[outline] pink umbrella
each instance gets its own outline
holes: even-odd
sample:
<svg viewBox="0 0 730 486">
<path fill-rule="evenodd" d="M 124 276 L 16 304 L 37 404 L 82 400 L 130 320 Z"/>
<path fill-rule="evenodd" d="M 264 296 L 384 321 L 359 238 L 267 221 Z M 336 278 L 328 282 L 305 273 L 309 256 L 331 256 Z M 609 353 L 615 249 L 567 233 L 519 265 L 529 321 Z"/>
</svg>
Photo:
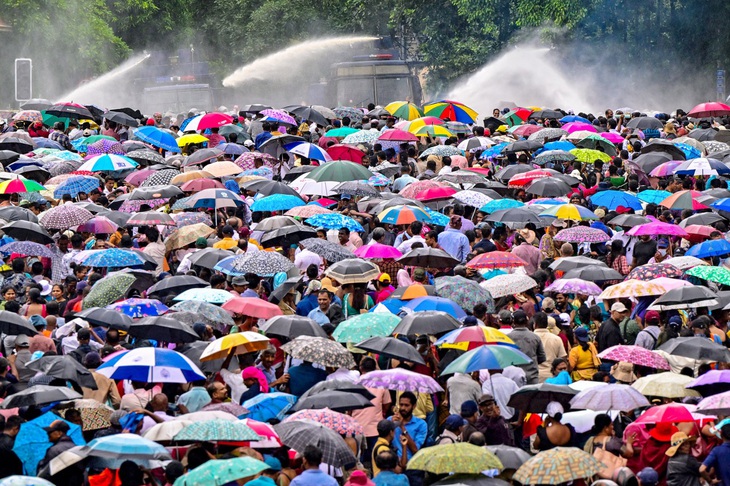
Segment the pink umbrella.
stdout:
<svg viewBox="0 0 730 486">
<path fill-rule="evenodd" d="M 527 125 L 522 125 L 515 129 L 512 133 L 519 136 L 524 137 L 528 137 L 528 136 L 541 130 L 542 127 L 535 125 L 525 124 Z"/>
<path fill-rule="evenodd" d="M 561 128 L 569 133 L 572 133 L 577 131 L 584 130 L 596 133 L 597 129 L 591 124 L 582 122 L 569 122 L 562 126 Z"/>
<path fill-rule="evenodd" d="M 270 424 L 249 419 L 243 419 L 239 421 L 252 429 L 253 429 L 256 434 L 263 438 L 260 441 L 250 442 L 249 446 L 253 448 L 277 448 L 283 445 L 278 435 Z"/>
<path fill-rule="evenodd" d="M 355 255 L 361 258 L 368 259 L 393 259 L 402 257 L 402 253 L 395 248 L 391 246 L 378 243 L 374 243 L 358 247 L 354 252 Z"/>
<path fill-rule="evenodd" d="M 665 358 L 659 354 L 641 347 L 633 345 L 617 345 L 608 348 L 599 354 L 599 358 L 610 361 L 622 362 L 627 362 L 636 365 L 662 370 L 669 370 L 670 366 Z"/>
<path fill-rule="evenodd" d="M 452 196 L 458 192 L 454 188 L 450 187 L 438 187 L 434 188 L 430 188 L 417 193 L 416 199 L 420 201 L 429 201 L 439 199 L 446 199 Z"/>
<path fill-rule="evenodd" d="M 137 187 L 149 177 L 157 171 L 149 169 L 141 169 L 133 172 L 125 178 L 125 182 L 129 183 L 129 184 Z"/>
<path fill-rule="evenodd" d="M 677 236 L 686 238 L 690 235 L 682 228 L 680 226 L 661 222 L 654 222 L 652 223 L 636 226 L 629 230 L 626 234 L 630 236 L 657 235 L 662 235 Z"/>
<path fill-rule="evenodd" d="M 674 170 L 685 161 L 669 161 L 661 164 L 650 171 L 649 175 L 655 177 L 665 177 L 670 176 L 674 174 Z"/>
<path fill-rule="evenodd" d="M 659 285 L 667 291 L 677 288 L 685 286 L 693 286 L 690 282 L 673 278 L 664 277 L 660 277 L 652 280 L 649 282 Z"/>
<path fill-rule="evenodd" d="M 205 189 L 220 188 L 226 188 L 219 180 L 199 178 L 186 182 L 181 186 L 181 190 L 187 192 L 197 192 Z"/>
<path fill-rule="evenodd" d="M 378 139 L 381 140 L 386 140 L 403 142 L 418 141 L 418 137 L 408 132 L 401 130 L 395 129 L 385 131 Z"/>
<path fill-rule="evenodd" d="M 78 227 L 77 232 L 86 232 L 98 234 L 109 234 L 113 233 L 118 229 L 118 225 L 104 216 L 96 216 Z"/>
<path fill-rule="evenodd" d="M 617 133 L 613 132 L 603 132 L 599 134 L 599 135 L 612 143 L 616 144 L 623 143 L 624 139 L 622 136 Z"/>
</svg>

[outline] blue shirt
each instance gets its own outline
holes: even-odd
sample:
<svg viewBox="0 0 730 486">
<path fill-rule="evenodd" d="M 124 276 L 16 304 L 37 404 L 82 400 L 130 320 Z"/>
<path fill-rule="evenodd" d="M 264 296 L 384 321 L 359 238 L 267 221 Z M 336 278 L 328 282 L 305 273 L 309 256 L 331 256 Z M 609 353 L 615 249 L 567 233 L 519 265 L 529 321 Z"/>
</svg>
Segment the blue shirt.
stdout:
<svg viewBox="0 0 730 486">
<path fill-rule="evenodd" d="M 263 132 L 259 134 L 258 134 L 255 139 L 255 147 L 258 151 L 262 144 L 274 136 L 269 132 Z"/>
<path fill-rule="evenodd" d="M 325 324 L 329 324 L 330 320 L 328 316 L 318 307 L 308 313 L 307 317 L 315 321 L 321 326 Z"/>
<path fill-rule="evenodd" d="M 377 486 L 409 486 L 409 481 L 407 477 L 403 474 L 398 474 L 394 472 L 390 471 L 382 471 L 372 479 L 373 483 Z"/>
<path fill-rule="evenodd" d="M 318 294 L 314 292 L 303 298 L 296 306 L 296 311 L 297 315 L 306 317 L 313 309 L 318 308 Z"/>
<path fill-rule="evenodd" d="M 469 239 L 459 230 L 452 228 L 448 228 L 438 235 L 438 243 L 443 249 L 445 251 L 462 263 L 466 263 L 466 258 L 470 251 Z"/>
<path fill-rule="evenodd" d="M 275 481 L 271 478 L 263 475 L 251 481 L 247 482 L 247 486 L 276 486 L 276 485 Z"/>
<path fill-rule="evenodd" d="M 702 464 L 708 468 L 714 468 L 716 472 L 716 476 L 721 480 L 721 484 L 726 485 L 730 485 L 730 443 L 724 442 L 724 443 L 713 448 L 708 456 Z"/>
<path fill-rule="evenodd" d="M 325 370 L 313 367 L 310 363 L 304 363 L 289 369 L 290 381 L 289 379 L 290 393 L 299 397 L 312 387 L 327 378 L 327 373 Z"/>
<path fill-rule="evenodd" d="M 404 425 L 408 434 L 414 441 L 419 450 L 423 445 L 427 436 L 428 430 L 428 426 L 424 420 L 414 416 L 412 416 L 410 421 Z M 399 457 L 402 457 L 402 447 L 400 442 L 401 432 L 400 426 L 395 428 L 395 435 L 391 445 L 397 449 Z M 407 454 L 409 461 L 413 454 L 410 449 L 406 448 Z M 392 421 L 392 417 L 388 419 Z"/>
<path fill-rule="evenodd" d="M 413 182 L 417 182 L 417 179 L 409 175 L 401 175 L 393 184 L 393 192 L 399 192 L 405 188 L 409 184 Z"/>
<path fill-rule="evenodd" d="M 322 471 L 318 469 L 307 469 L 300 475 L 294 478 L 291 482 L 291 486 L 339 486 L 335 479 Z"/>
</svg>

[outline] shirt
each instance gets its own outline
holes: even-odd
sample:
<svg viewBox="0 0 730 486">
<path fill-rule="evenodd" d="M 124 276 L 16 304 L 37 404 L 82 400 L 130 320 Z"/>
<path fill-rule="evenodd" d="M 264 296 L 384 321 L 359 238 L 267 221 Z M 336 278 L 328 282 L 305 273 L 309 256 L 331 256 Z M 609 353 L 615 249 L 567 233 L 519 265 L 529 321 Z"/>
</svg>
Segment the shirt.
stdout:
<svg viewBox="0 0 730 486">
<path fill-rule="evenodd" d="M 151 257 L 157 262 L 156 273 L 161 273 L 163 270 L 163 264 L 165 257 L 166 249 L 164 244 L 157 242 L 147 244 L 143 252 Z"/>
<path fill-rule="evenodd" d="M 425 248 L 426 244 L 425 239 L 419 235 L 415 235 L 409 239 L 402 241 L 397 247 L 398 251 L 399 251 L 403 254 L 405 254 L 412 250 L 412 245 L 417 242 L 421 242 Z"/>
<path fill-rule="evenodd" d="M 652 350 L 656 348 L 657 343 L 659 334 L 661 332 L 659 326 L 651 325 L 642 330 L 637 336 L 635 343 L 636 346 L 639 346 L 648 350 Z"/>
<path fill-rule="evenodd" d="M 352 410 L 352 417 L 360 423 L 363 427 L 365 437 L 373 437 L 378 436 L 377 427 L 378 422 L 384 419 L 383 413 L 383 409 L 392 403 L 389 390 L 382 388 L 366 388 L 375 397 L 371 399 L 372 407 L 368 407 L 360 410 Z"/>
<path fill-rule="evenodd" d="M 155 420 L 149 417 L 145 416 L 143 419 L 143 424 L 140 433 L 142 434 L 158 423 Z M 154 414 L 158 417 L 164 422 L 175 419 L 174 417 L 169 415 L 163 411 L 155 411 Z"/>
<path fill-rule="evenodd" d="M 392 471 L 382 471 L 373 478 L 372 482 L 377 486 L 409 486 L 410 484 L 407 476 L 403 474 L 398 474 Z M 375 469 L 374 465 L 372 469 Z"/>
<path fill-rule="evenodd" d="M 524 242 L 512 249 L 511 253 L 520 258 L 526 262 L 525 270 L 528 275 L 532 275 L 538 270 L 541 259 L 541 253 L 539 249 L 532 245 Z"/>
<path fill-rule="evenodd" d="M 477 401 L 482 394 L 482 390 L 480 385 L 468 375 L 463 373 L 457 373 L 447 380 L 447 387 L 449 395 L 449 409 L 451 414 L 460 414 L 462 403 L 469 400 Z"/>
<path fill-rule="evenodd" d="M 339 486 L 337 481 L 332 477 L 318 469 L 307 469 L 298 476 L 293 479 L 290 484 L 292 486 Z"/>
<path fill-rule="evenodd" d="M 204 136 L 208 139 L 208 148 L 212 148 L 222 143 L 225 143 L 226 139 L 222 136 L 220 134 L 212 133 Z"/>
<path fill-rule="evenodd" d="M 406 431 L 415 443 L 418 450 L 423 446 L 428 432 L 428 427 L 425 421 L 417 417 L 412 416 L 409 422 L 405 424 Z M 397 427 L 395 430 L 395 436 L 391 444 L 393 447 L 397 448 L 398 457 L 402 457 L 402 447 L 400 442 L 401 434 L 401 428 Z M 410 459 L 414 454 L 406 447 L 407 458 Z M 388 419 L 392 421 L 392 417 Z"/>
<path fill-rule="evenodd" d="M 273 136 L 270 132 L 263 132 L 255 136 L 255 147 L 257 151 L 260 149 L 261 145 Z"/>
<path fill-rule="evenodd" d="M 393 184 L 392 188 L 393 192 L 399 192 L 405 188 L 409 184 L 413 182 L 417 182 L 417 179 L 409 175 L 401 175 Z"/>
<path fill-rule="evenodd" d="M 730 485 L 730 443 L 724 441 L 724 443 L 713 448 L 708 456 L 703 463 L 707 468 L 715 468 L 716 475 L 723 485 Z"/>
<path fill-rule="evenodd" d="M 237 247 L 237 242 L 231 237 L 224 237 L 223 239 L 217 242 L 213 246 L 213 248 L 226 250 L 230 250 Z"/>
<path fill-rule="evenodd" d="M 667 475 L 667 486 L 700 486 L 700 475 L 699 471 L 701 464 L 692 456 L 688 454 L 676 454 L 668 460 Z"/>
<path fill-rule="evenodd" d="M 276 485 L 275 481 L 271 478 L 267 476 L 261 476 L 253 480 L 246 483 L 247 486 L 276 486 Z"/>
<path fill-rule="evenodd" d="M 551 366 L 554 359 L 565 357 L 567 354 L 561 338 L 551 332 L 547 329 L 535 329 L 534 333 L 541 339 L 545 353 L 546 358 L 544 362 L 539 364 L 539 381 L 543 382 L 552 376 L 551 370 Z"/>
<path fill-rule="evenodd" d="M 541 340 L 538 336 L 528 329 L 519 327 L 513 329 L 509 336 L 517 345 L 521 351 L 531 358 L 531 364 L 520 366 L 525 372 L 527 380 L 527 384 L 538 384 L 538 364 L 545 362 L 546 358 L 544 348 Z"/>
<path fill-rule="evenodd" d="M 458 230 L 453 228 L 449 228 L 438 235 L 438 244 L 448 253 L 462 263 L 466 263 L 466 258 L 470 251 L 470 247 L 468 238 Z"/>
<path fill-rule="evenodd" d="M 500 409 L 501 416 L 507 420 L 512 418 L 515 414 L 515 409 L 507 406 L 512 394 L 516 392 L 519 388 L 517 384 L 512 380 L 504 376 L 500 373 L 495 373 L 482 383 L 482 393 L 492 395 Z"/>
<path fill-rule="evenodd" d="M 597 333 L 596 339 L 597 349 L 599 353 L 612 346 L 619 345 L 624 343 L 618 324 L 611 317 L 601 324 Z"/>
<path fill-rule="evenodd" d="M 211 398 L 205 387 L 199 387 L 197 386 L 192 388 L 187 392 L 183 393 L 178 399 L 177 404 L 185 406 L 187 410 L 191 413 L 198 411 L 211 402 Z"/>
<path fill-rule="evenodd" d="M 299 397 L 312 387 L 327 378 L 327 371 L 314 367 L 309 363 L 304 363 L 289 369 L 290 380 L 289 381 L 290 393 Z"/>
</svg>

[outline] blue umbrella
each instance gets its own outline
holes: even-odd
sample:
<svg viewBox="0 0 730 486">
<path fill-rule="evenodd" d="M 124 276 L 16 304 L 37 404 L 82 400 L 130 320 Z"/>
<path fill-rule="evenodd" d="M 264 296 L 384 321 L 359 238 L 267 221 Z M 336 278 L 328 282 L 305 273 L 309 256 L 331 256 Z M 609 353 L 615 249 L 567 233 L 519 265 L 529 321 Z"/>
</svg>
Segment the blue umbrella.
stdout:
<svg viewBox="0 0 730 486">
<path fill-rule="evenodd" d="M 445 227 L 448 226 L 450 219 L 449 217 L 430 208 L 426 207 L 423 208 L 430 217 L 431 221 L 434 225 L 443 226 Z"/>
<path fill-rule="evenodd" d="M 562 124 L 573 122 L 579 122 L 591 124 L 590 120 L 586 119 L 586 118 L 575 115 L 568 115 L 566 116 L 565 116 L 559 120 Z"/>
<path fill-rule="evenodd" d="M 672 195 L 669 191 L 659 190 L 646 190 L 637 194 L 638 199 L 644 202 L 649 203 L 658 204 L 668 197 Z"/>
<path fill-rule="evenodd" d="M 213 266 L 213 270 L 232 276 L 244 276 L 246 272 L 239 271 L 234 268 L 234 263 L 240 260 L 243 255 L 233 255 L 235 256 L 228 257 L 221 260 Z"/>
<path fill-rule="evenodd" d="M 614 210 L 620 206 L 627 207 L 636 210 L 641 210 L 643 207 L 640 200 L 635 196 L 616 190 L 609 190 L 599 192 L 591 196 L 590 199 L 591 203 L 595 206 L 605 206 L 610 210 Z"/>
<path fill-rule="evenodd" d="M 327 214 L 319 214 L 305 220 L 306 223 L 315 227 L 321 227 L 327 229 L 334 229 L 338 230 L 343 227 L 356 232 L 365 232 L 362 226 L 352 218 L 336 213 L 329 213 Z"/>
<path fill-rule="evenodd" d="M 142 141 L 171 152 L 179 152 L 181 151 L 174 137 L 170 134 L 153 126 L 144 126 L 134 130 L 134 136 Z"/>
<path fill-rule="evenodd" d="M 112 267 L 119 268 L 136 266 L 140 265 L 144 265 L 145 261 L 138 255 L 134 252 L 115 248 L 110 249 L 96 250 L 88 256 L 84 258 L 81 263 L 85 266 L 98 267 Z"/>
<path fill-rule="evenodd" d="M 33 166 L 42 167 L 42 163 L 37 160 L 20 160 L 10 164 L 6 166 L 6 170 L 10 172 L 14 172 L 24 167 Z"/>
<path fill-rule="evenodd" d="M 718 240 L 709 240 L 693 246 L 685 253 L 685 256 L 691 256 L 699 258 L 719 257 L 730 254 L 730 242 L 724 239 L 720 239 Z"/>
<path fill-rule="evenodd" d="M 30 241 L 14 241 L 0 247 L 0 253 L 7 254 L 18 253 L 24 255 L 52 258 L 57 256 L 49 250 L 46 246 Z"/>
<path fill-rule="evenodd" d="M 62 150 L 65 148 L 61 144 L 55 141 L 51 140 L 47 138 L 37 137 L 33 137 L 33 140 L 38 148 L 46 148 Z"/>
<path fill-rule="evenodd" d="M 71 141 L 71 144 L 73 148 L 77 151 L 82 153 L 86 153 L 88 146 L 86 142 L 87 137 L 82 137 Z"/>
<path fill-rule="evenodd" d="M 93 190 L 100 187 L 100 182 L 98 178 L 90 176 L 75 176 L 69 178 L 60 184 L 54 191 L 54 198 L 61 199 L 64 194 L 68 194 L 75 198 L 80 192 L 89 193 Z"/>
<path fill-rule="evenodd" d="M 686 160 L 688 160 L 701 157 L 702 155 L 700 151 L 694 147 L 690 145 L 683 143 L 674 143 L 685 154 Z"/>
<path fill-rule="evenodd" d="M 508 144 L 507 142 L 503 142 L 492 147 L 482 152 L 480 156 L 481 159 L 487 159 L 485 158 L 495 157 L 501 154 L 503 150 Z"/>
<path fill-rule="evenodd" d="M 86 162 L 77 170 L 87 170 L 91 172 L 95 172 L 106 171 L 104 172 L 121 171 L 131 169 L 135 169 L 139 164 L 132 159 L 121 155 L 113 154 L 103 154 L 93 157 Z"/>
<path fill-rule="evenodd" d="M 561 140 L 557 141 L 551 142 L 546 143 L 543 147 L 535 152 L 536 155 L 542 153 L 543 151 L 556 150 L 560 150 L 569 152 L 571 150 L 576 149 L 575 145 L 570 142 L 566 140 Z"/>
<path fill-rule="evenodd" d="M 458 372 L 462 372 L 467 373 L 484 369 L 502 369 L 508 366 L 516 366 L 528 364 L 532 362 L 531 358 L 515 347 L 500 345 L 484 345 L 469 351 L 450 363 L 442 373 L 442 375 Z"/>
<path fill-rule="evenodd" d="M 519 201 L 512 199 L 495 199 L 480 208 L 480 211 L 488 213 L 492 213 L 496 211 L 501 210 L 515 208 L 524 206 L 525 204 Z"/>
<path fill-rule="evenodd" d="M 149 459 L 151 458 L 164 460 L 170 456 L 166 448 L 157 443 L 134 434 L 117 434 L 94 439 L 84 448 L 84 452 L 91 456 L 107 458 L 117 458 L 122 456 L 126 459 Z"/>
<path fill-rule="evenodd" d="M 143 382 L 185 383 L 205 379 L 205 377 L 198 367 L 189 359 L 180 353 L 169 349 L 161 348 L 143 347 L 120 353 L 104 363 L 96 371 L 114 380 L 126 379 Z"/>
<path fill-rule="evenodd" d="M 69 151 L 60 151 L 62 152 L 57 152 L 53 154 L 53 157 L 71 161 L 80 161 L 82 160 L 81 156 L 77 153 Z"/>
<path fill-rule="evenodd" d="M 299 142 L 294 142 L 284 145 L 284 149 L 292 153 L 311 159 L 322 161 L 331 161 L 332 157 L 322 148 L 317 145 L 306 142 L 297 141 Z"/>
<path fill-rule="evenodd" d="M 710 205 L 713 208 L 717 210 L 730 211 L 730 198 L 722 198 L 717 200 Z"/>
<path fill-rule="evenodd" d="M 235 297 L 234 295 L 222 289 L 207 288 L 194 288 L 186 290 L 175 297 L 173 300 L 177 302 L 185 303 L 197 301 L 213 304 L 223 304 Z M 227 258 L 221 261 L 229 260 Z"/>
<path fill-rule="evenodd" d="M 242 406 L 250 411 L 245 418 L 265 422 L 273 418 L 283 420 L 286 413 L 297 402 L 297 396 L 279 392 L 274 392 L 266 394 L 262 393 L 253 398 L 243 402 Z"/>
<path fill-rule="evenodd" d="M 107 309 L 115 310 L 133 318 L 137 318 L 145 316 L 159 316 L 169 311 L 168 307 L 158 300 L 154 299 L 149 299 L 132 298 L 106 306 Z"/>
<path fill-rule="evenodd" d="M 251 211 L 285 211 L 296 207 L 303 206 L 306 204 L 301 198 L 293 195 L 285 194 L 273 194 L 257 200 L 251 205 Z"/>
<path fill-rule="evenodd" d="M 396 314 L 400 312 L 402 307 L 404 307 L 407 302 L 399 299 L 387 298 L 380 303 L 387 308 L 391 313 Z M 374 306 L 369 312 L 374 312 L 378 306 Z"/>
<path fill-rule="evenodd" d="M 461 307 L 451 300 L 445 298 L 433 296 L 427 296 L 414 299 L 403 306 L 417 312 L 420 311 L 443 311 L 453 316 L 458 319 L 467 315 Z"/>
<path fill-rule="evenodd" d="M 32 475 L 36 475 L 38 462 L 44 457 L 47 450 L 51 445 L 48 439 L 48 435 L 42 428 L 48 426 L 54 421 L 62 418 L 52 412 L 48 412 L 33 420 L 22 424 L 20 430 L 15 439 L 13 450 L 24 464 L 24 470 L 26 474 Z M 67 434 L 73 441 L 76 445 L 83 445 L 86 443 L 83 438 L 81 426 L 67 422 L 70 428 Z"/>
</svg>

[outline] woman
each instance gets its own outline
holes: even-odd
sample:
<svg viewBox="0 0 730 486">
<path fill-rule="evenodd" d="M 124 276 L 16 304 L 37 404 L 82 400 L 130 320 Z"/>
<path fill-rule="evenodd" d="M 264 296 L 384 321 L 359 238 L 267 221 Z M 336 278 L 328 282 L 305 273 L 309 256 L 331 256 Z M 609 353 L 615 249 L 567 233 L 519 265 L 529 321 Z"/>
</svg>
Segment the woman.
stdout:
<svg viewBox="0 0 730 486">
<path fill-rule="evenodd" d="M 366 294 L 366 286 L 359 284 L 354 285 L 352 293 L 345 294 L 343 299 L 345 319 L 360 314 L 365 313 L 374 306 L 372 298 Z"/>
<path fill-rule="evenodd" d="M 571 376 L 574 381 L 585 380 L 590 380 L 597 371 L 600 364 L 597 350 L 591 341 L 590 343 L 587 329 L 579 327 L 574 330 L 575 344 L 568 355 L 568 359 L 571 371 Z"/>
<path fill-rule="evenodd" d="M 624 252 L 623 242 L 620 240 L 614 240 L 611 244 L 611 249 L 607 257 L 607 265 L 615 270 L 619 273 L 624 276 L 628 275 L 631 269 L 627 262 Z"/>
<path fill-rule="evenodd" d="M 15 289 L 12 287 L 6 287 L 1 290 L 2 296 L 2 303 L 0 303 L 0 308 L 4 309 L 7 302 L 15 301 L 17 296 Z"/>
<path fill-rule="evenodd" d="M 261 393 L 269 393 L 269 384 L 263 372 L 255 367 L 251 366 L 246 368 L 242 371 L 243 384 L 249 389 L 241 395 L 240 403 L 242 404 L 246 401 L 257 396 Z"/>
<path fill-rule="evenodd" d="M 601 457 L 602 454 L 604 459 L 599 459 L 605 465 L 607 469 L 612 470 L 625 465 L 625 460 L 634 456 L 633 444 L 636 438 L 635 434 L 628 435 L 626 443 L 616 436 L 614 431 L 613 422 L 610 416 L 606 414 L 598 414 L 594 420 L 594 425 L 591 431 L 593 435 L 589 438 L 584 447 L 584 451 L 591 455 Z M 600 454 L 596 454 L 596 449 L 603 449 L 604 453 Z"/>
<path fill-rule="evenodd" d="M 567 370 L 569 365 L 565 358 L 555 358 L 551 364 L 551 369 L 552 377 L 545 380 L 546 383 L 557 385 L 570 385 L 573 381 L 570 375 Z"/>
<path fill-rule="evenodd" d="M 541 426 L 537 427 L 536 436 L 534 443 L 534 448 L 540 451 L 548 450 L 557 447 L 568 447 L 573 445 L 576 433 L 572 425 L 568 424 L 562 424 L 561 419 L 564 412 L 563 406 L 558 402 L 553 401 L 548 404 L 546 410 L 547 416 Z"/>
<path fill-rule="evenodd" d="M 58 303 L 59 309 L 58 315 L 65 315 L 65 307 L 68 300 L 65 298 L 63 286 L 58 284 L 54 284 L 52 288 L 51 293 L 52 300 Z"/>
<path fill-rule="evenodd" d="M 35 315 L 40 315 L 45 318 L 47 315 L 46 306 L 46 302 L 42 295 L 40 290 L 36 288 L 30 288 L 28 291 L 28 299 L 26 304 L 21 309 L 21 315 L 25 316 L 26 318 Z"/>
</svg>

